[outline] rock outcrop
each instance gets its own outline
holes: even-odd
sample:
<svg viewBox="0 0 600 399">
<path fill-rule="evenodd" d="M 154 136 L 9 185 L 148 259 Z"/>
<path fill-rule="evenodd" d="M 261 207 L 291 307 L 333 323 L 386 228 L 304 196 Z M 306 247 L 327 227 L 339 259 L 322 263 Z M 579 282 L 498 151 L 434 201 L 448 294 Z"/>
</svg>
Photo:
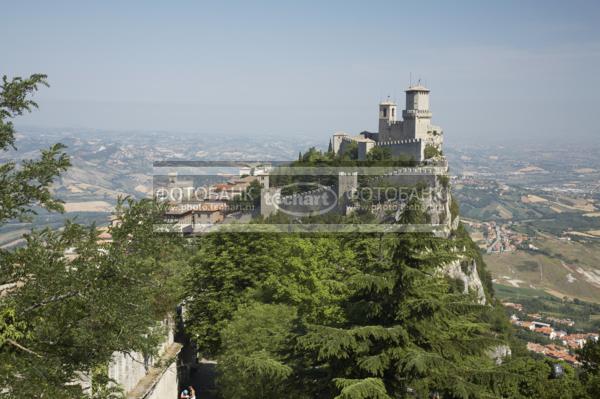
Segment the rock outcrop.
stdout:
<svg viewBox="0 0 600 399">
<path fill-rule="evenodd" d="M 445 275 L 453 279 L 461 281 L 463 285 L 464 294 L 474 293 L 476 296 L 478 304 L 486 304 L 486 297 L 483 285 L 477 270 L 476 260 L 463 258 L 462 259 L 458 259 L 444 266 L 442 270 Z"/>
</svg>

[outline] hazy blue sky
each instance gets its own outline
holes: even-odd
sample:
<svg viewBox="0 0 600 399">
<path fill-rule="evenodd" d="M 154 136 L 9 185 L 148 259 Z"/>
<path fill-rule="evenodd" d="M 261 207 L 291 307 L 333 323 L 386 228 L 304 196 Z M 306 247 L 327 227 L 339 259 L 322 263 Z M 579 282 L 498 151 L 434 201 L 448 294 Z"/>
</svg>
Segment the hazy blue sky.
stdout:
<svg viewBox="0 0 600 399">
<path fill-rule="evenodd" d="M 568 1 L 381 1 L 258 2 L 182 1 L 0 1 L 0 74 L 25 75 L 36 72 L 48 73 L 52 87 L 38 95 L 41 109 L 19 123 L 43 126 L 127 129 L 162 129 L 197 132 L 201 134 L 281 134 L 328 135 L 337 130 L 356 132 L 366 129 L 376 130 L 378 101 L 389 94 L 404 105 L 403 93 L 412 71 L 413 81 L 420 77 L 431 89 L 434 122 L 444 128 L 447 141 L 462 141 L 482 137 L 600 137 L 600 1 Z"/>
</svg>

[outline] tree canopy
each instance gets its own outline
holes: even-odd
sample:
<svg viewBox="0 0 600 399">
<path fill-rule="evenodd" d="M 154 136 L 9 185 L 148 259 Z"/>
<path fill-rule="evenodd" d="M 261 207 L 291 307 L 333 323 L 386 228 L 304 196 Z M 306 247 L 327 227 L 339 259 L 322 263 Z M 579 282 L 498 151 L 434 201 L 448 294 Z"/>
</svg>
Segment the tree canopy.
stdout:
<svg viewBox="0 0 600 399">
<path fill-rule="evenodd" d="M 510 397 L 581 397 L 581 384 L 572 369 L 560 380 L 551 380 L 551 366 L 520 351 L 499 366 L 489 353 L 499 345 L 512 344 L 505 314 L 493 304 L 478 305 L 473 296 L 466 295 L 438 270 L 441 266 L 460 256 L 469 256 L 470 250 L 461 235 L 446 240 L 422 233 L 374 235 L 339 234 L 301 235 L 254 235 L 218 233 L 199 240 L 198 253 L 190 271 L 188 323 L 202 355 L 218 358 L 223 397 L 258 397 L 266 391 L 278 397 L 299 398 L 382 398 L 425 397 L 434 393 L 449 398 Z M 545 391 L 546 384 L 557 385 L 553 391 Z"/>
</svg>

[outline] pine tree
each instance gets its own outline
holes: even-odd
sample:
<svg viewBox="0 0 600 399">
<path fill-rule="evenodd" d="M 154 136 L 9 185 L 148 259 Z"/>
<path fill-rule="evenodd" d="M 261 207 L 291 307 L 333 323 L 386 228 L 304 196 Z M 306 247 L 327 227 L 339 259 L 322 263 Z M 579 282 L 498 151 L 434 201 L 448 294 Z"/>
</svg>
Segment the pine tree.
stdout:
<svg viewBox="0 0 600 399">
<path fill-rule="evenodd" d="M 386 249 L 380 257 L 376 238 L 362 258 L 371 261 L 349 281 L 352 292 L 346 306 L 347 322 L 339 326 L 309 325 L 307 334 L 298 339 L 299 346 L 314 366 L 306 377 L 320 381 L 314 387 L 313 394 L 327 396 L 338 392 L 338 398 L 405 397 L 409 391 L 416 391 L 421 398 L 436 390 L 450 397 L 468 397 L 489 393 L 486 388 L 473 382 L 473 376 L 491 371 L 494 367 L 485 350 L 497 342 L 480 318 L 486 307 L 474 304 L 473 298 L 452 291 L 447 280 L 435 270 L 458 256 L 449 241 L 422 234 L 404 234 L 398 236 L 393 248 Z M 358 241 L 358 245 L 365 248 L 364 238 Z"/>
<path fill-rule="evenodd" d="M 225 399 L 235 399 L 243 397 L 248 399 L 252 399 L 292 397 L 287 379 L 292 375 L 292 368 L 284 363 L 282 353 L 292 336 L 293 325 L 297 316 L 293 307 L 282 305 L 253 303 L 240 307 L 233 315 L 232 320 L 228 323 L 221 333 L 224 351 L 218 358 L 218 384 L 222 387 L 221 394 Z"/>
</svg>

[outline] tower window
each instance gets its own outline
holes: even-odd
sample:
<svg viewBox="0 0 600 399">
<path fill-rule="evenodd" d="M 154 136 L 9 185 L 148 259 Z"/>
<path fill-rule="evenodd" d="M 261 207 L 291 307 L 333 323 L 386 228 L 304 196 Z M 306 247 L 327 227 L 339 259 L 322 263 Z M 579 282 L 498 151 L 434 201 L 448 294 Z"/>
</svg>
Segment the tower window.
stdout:
<svg viewBox="0 0 600 399">
<path fill-rule="evenodd" d="M 391 116 L 394 117 L 395 117 L 395 110 L 393 107 L 391 110 Z"/>
<path fill-rule="evenodd" d="M 387 110 L 385 107 L 383 110 L 383 117 L 386 118 L 387 116 Z"/>
</svg>

